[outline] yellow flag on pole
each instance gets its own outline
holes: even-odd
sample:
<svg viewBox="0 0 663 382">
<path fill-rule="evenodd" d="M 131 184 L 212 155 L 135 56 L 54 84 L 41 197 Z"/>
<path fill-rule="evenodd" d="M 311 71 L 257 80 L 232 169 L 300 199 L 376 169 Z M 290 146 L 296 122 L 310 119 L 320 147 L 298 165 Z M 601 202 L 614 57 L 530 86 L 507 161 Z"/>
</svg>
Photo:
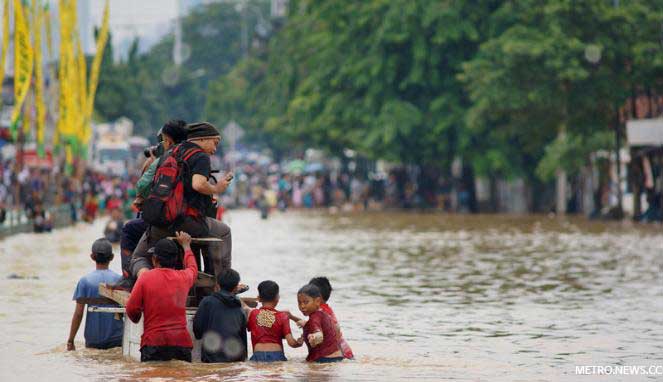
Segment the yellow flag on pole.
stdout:
<svg viewBox="0 0 663 382">
<path fill-rule="evenodd" d="M 90 68 L 90 75 L 86 106 L 86 117 L 89 123 L 91 120 L 94 107 L 94 103 L 99 77 L 100 69 L 103 57 L 103 53 L 109 37 L 109 1 L 106 0 L 103 16 L 102 25 L 99 31 L 96 44 L 96 50 L 94 58 Z M 91 130 L 88 125 L 88 131 L 85 138 L 85 143 L 87 143 L 91 136 Z"/>
<path fill-rule="evenodd" d="M 44 84 L 42 60 L 42 25 L 46 14 L 42 7 L 38 5 L 38 1 L 34 0 L 33 7 L 34 27 L 33 32 L 35 48 L 34 52 L 35 60 L 35 91 L 36 117 L 36 131 L 37 151 L 40 156 L 44 156 L 44 139 L 46 119 L 46 106 L 44 102 Z"/>
<path fill-rule="evenodd" d="M 8 50 L 9 40 L 9 0 L 2 0 L 3 2 L 2 34 L 2 44 L 0 47 L 0 89 L 4 79 L 5 71 L 4 73 L 6 56 Z M 0 110 L 2 106 L 2 102 L 0 102 Z"/>
<path fill-rule="evenodd" d="M 74 112 L 72 109 L 72 90 L 71 75 L 73 71 L 73 39 L 71 26 L 74 24 L 71 19 L 69 2 L 65 0 L 60 0 L 59 4 L 60 22 L 60 40 L 59 81 L 60 91 L 58 121 L 57 126 L 60 137 L 65 140 L 71 137 L 75 131 L 71 123 Z"/>
<path fill-rule="evenodd" d="M 58 138 L 59 137 L 65 134 L 66 128 L 67 109 L 66 90 L 66 56 L 67 28 L 67 18 L 65 2 L 64 0 L 59 0 L 60 41 L 58 79 L 59 89 L 58 112 L 57 124 L 56 129 Z"/>
<path fill-rule="evenodd" d="M 15 27 L 14 40 L 15 51 L 14 55 L 15 61 L 14 68 L 15 72 L 14 77 L 14 92 L 15 99 L 14 106 L 11 117 L 11 127 L 13 138 L 16 140 L 18 120 L 21 113 L 22 106 L 29 89 L 32 75 L 34 59 L 34 54 L 30 40 L 30 33 L 23 6 L 20 0 L 14 0 Z"/>
<path fill-rule="evenodd" d="M 80 123 L 81 109 L 80 110 L 79 85 L 78 64 L 75 53 L 78 42 L 77 15 L 77 0 L 69 0 L 67 3 L 69 8 L 68 11 L 68 26 L 70 33 L 70 43 L 68 44 L 67 63 L 68 69 L 69 109 L 72 112 L 68 114 L 69 118 L 68 124 L 69 132 L 69 141 L 76 149 L 78 142 L 78 135 Z M 77 150 L 73 150 L 74 157 L 78 154 Z"/>
<path fill-rule="evenodd" d="M 43 18 L 45 26 L 46 34 L 46 41 L 48 57 L 50 60 L 53 56 L 52 41 L 52 31 L 51 16 L 50 7 L 48 2 L 44 5 L 43 14 Z"/>
<path fill-rule="evenodd" d="M 78 79 L 76 92 L 78 97 L 78 103 L 80 112 L 77 119 L 77 138 L 79 142 L 84 143 L 86 124 L 86 111 L 87 109 L 85 105 L 87 100 L 87 71 L 85 57 L 81 45 L 80 39 L 78 39 L 76 46 L 76 55 Z"/>
</svg>

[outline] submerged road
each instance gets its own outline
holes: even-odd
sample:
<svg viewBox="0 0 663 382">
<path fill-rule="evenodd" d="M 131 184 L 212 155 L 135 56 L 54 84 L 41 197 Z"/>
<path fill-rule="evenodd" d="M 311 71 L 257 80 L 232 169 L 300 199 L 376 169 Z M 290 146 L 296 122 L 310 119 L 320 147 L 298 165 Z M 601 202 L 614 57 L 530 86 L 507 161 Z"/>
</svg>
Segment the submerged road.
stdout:
<svg viewBox="0 0 663 382">
<path fill-rule="evenodd" d="M 71 299 L 77 280 L 95 267 L 88 255 L 93 240 L 101 236 L 104 221 L 89 225 L 84 223 L 48 234 L 20 234 L 0 242 L 0 380 L 62 381 L 117 380 L 279 380 L 283 379 L 316 380 L 524 380 L 648 380 L 642 376 L 588 377 L 574 374 L 578 365 L 663 365 L 663 235 L 658 227 L 631 226 L 620 223 L 590 223 L 580 219 L 555 220 L 545 217 L 465 216 L 395 213 L 329 215 L 318 212 L 279 212 L 262 221 L 256 211 L 231 211 L 225 216 L 233 231 L 233 266 L 252 289 L 246 295 L 255 295 L 258 282 L 269 279 L 281 284 L 281 308 L 297 312 L 295 292 L 313 276 L 326 275 L 335 288 L 330 301 L 358 360 L 331 365 L 306 365 L 306 349 L 285 349 L 290 362 L 267 365 L 245 363 L 226 365 L 171 363 L 143 364 L 123 359 L 120 349 L 104 351 L 83 348 L 83 326 L 77 337 L 77 352 L 64 351 L 74 304 Z M 119 271 L 119 248 L 111 268 Z"/>
</svg>

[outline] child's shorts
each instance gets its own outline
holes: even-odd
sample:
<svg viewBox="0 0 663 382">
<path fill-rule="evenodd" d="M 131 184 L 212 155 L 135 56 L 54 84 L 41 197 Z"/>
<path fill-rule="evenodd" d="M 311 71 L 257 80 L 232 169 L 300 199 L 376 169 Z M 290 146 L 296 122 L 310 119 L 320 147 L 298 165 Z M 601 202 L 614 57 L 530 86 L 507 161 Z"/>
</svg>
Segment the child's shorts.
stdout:
<svg viewBox="0 0 663 382">
<path fill-rule="evenodd" d="M 287 361 L 283 351 L 272 351 L 268 352 L 264 351 L 260 351 L 258 352 L 254 352 L 249 361 L 264 362 L 274 362 Z"/>
<path fill-rule="evenodd" d="M 320 363 L 331 363 L 340 362 L 344 360 L 344 357 L 324 357 L 316 360 L 315 362 Z"/>
</svg>

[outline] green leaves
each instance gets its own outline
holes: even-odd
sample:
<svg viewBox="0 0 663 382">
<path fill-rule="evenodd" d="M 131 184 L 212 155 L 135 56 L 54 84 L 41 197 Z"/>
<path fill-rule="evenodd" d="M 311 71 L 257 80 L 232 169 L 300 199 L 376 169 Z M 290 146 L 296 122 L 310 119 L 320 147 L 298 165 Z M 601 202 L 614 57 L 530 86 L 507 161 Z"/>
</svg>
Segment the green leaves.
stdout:
<svg viewBox="0 0 663 382">
<path fill-rule="evenodd" d="M 180 69 L 178 81 L 166 86 L 161 75 L 171 61 L 172 35 L 165 39 L 145 55 L 134 54 L 129 61 L 105 68 L 98 98 L 104 117 L 130 116 L 147 132 L 171 116 L 194 120 L 205 118 L 222 127 L 232 119 L 246 130 L 245 140 L 271 147 L 278 152 L 316 146 L 337 153 L 348 147 L 367 157 L 400 163 L 448 167 L 458 156 L 482 175 L 538 177 L 546 181 L 560 167 L 571 173 L 584 164 L 591 150 L 611 147 L 617 111 L 635 91 L 659 91 L 663 86 L 663 52 L 660 37 L 663 14 L 649 1 L 622 1 L 618 7 L 606 0 L 478 0 L 471 2 L 444 0 L 327 0 L 321 1 L 291 0 L 289 17 L 269 39 L 262 40 L 247 58 L 241 58 L 240 45 L 241 18 L 234 7 L 214 3 L 203 7 L 184 19 L 185 40 L 193 54 Z M 252 0 L 252 5 L 268 7 L 268 1 Z M 251 12 L 249 25 L 259 22 Z"/>
<path fill-rule="evenodd" d="M 172 56 L 174 40 L 173 33 L 169 34 L 144 54 L 138 53 L 138 41 L 134 44 L 127 59 L 113 64 L 111 52 L 102 66 L 99 89 L 96 99 L 96 109 L 100 118 L 111 120 L 124 116 L 128 117 L 136 123 L 136 133 L 151 137 L 164 122 L 173 118 L 195 121 L 205 118 L 205 108 L 219 112 L 224 117 L 216 121 L 221 126 L 228 122 L 227 118 L 242 113 L 230 110 L 243 107 L 244 99 L 236 89 L 247 84 L 230 81 L 218 85 L 208 93 L 208 84 L 231 71 L 239 61 L 242 55 L 240 43 L 243 19 L 247 22 L 247 30 L 253 31 L 259 20 L 257 10 L 268 16 L 270 4 L 268 0 L 249 0 L 251 11 L 243 18 L 235 7 L 224 3 L 199 6 L 182 19 L 184 63 L 179 67 L 174 66 Z M 210 94 L 215 94 L 221 89 L 232 99 L 224 101 L 220 98 L 209 98 Z"/>
<path fill-rule="evenodd" d="M 609 150 L 613 145 L 613 136 L 608 132 L 599 132 L 590 136 L 568 135 L 560 135 L 552 142 L 546 146 L 544 156 L 538 164 L 536 169 L 536 173 L 543 181 L 548 181 L 554 178 L 556 170 L 562 169 L 572 174 L 578 171 L 582 166 L 586 165 L 590 154 L 599 150 Z"/>
</svg>

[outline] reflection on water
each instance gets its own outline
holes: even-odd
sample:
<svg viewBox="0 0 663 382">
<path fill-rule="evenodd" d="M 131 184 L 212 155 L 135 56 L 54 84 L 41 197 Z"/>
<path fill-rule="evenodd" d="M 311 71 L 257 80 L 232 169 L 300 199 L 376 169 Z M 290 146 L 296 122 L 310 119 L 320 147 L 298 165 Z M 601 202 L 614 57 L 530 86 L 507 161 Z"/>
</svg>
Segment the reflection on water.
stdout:
<svg viewBox="0 0 663 382">
<path fill-rule="evenodd" d="M 20 235 L 0 242 L 0 321 L 5 334 L 0 341 L 0 380 L 165 380 L 390 380 L 410 378 L 437 380 L 577 380 L 575 373 L 575 365 L 663 365 L 663 282 L 663 238 L 658 227 L 642 227 L 619 223 L 589 223 L 582 220 L 555 220 L 544 217 L 468 216 L 392 213 L 337 215 L 291 212 L 275 215 L 263 222 L 254 211 L 232 211 L 227 215 L 234 234 L 233 266 L 254 289 L 261 280 L 272 279 L 281 284 L 281 309 L 297 310 L 295 291 L 313 276 L 327 275 L 335 288 L 330 301 L 358 360 L 331 365 L 304 364 L 304 349 L 285 349 L 290 362 L 270 365 L 251 364 L 211 365 L 178 363 L 141 364 L 123 359 L 120 349 L 105 351 L 83 348 L 81 327 L 76 352 L 63 351 L 74 304 L 71 299 L 77 279 L 94 268 L 88 256 L 90 244 L 102 231 L 103 222 L 64 229 L 49 235 Z"/>
</svg>

